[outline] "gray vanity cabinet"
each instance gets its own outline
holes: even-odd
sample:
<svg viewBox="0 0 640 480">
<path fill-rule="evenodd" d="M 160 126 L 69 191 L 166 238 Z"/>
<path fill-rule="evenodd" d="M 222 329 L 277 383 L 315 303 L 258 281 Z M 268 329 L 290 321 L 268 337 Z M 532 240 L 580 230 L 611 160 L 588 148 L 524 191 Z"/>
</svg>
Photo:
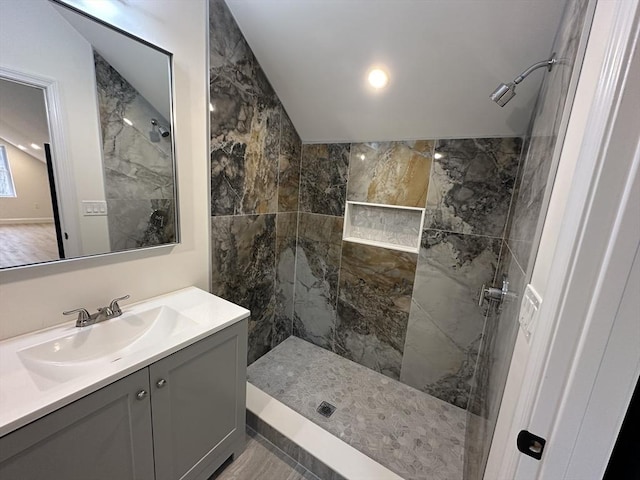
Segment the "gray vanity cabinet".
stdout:
<svg viewBox="0 0 640 480">
<path fill-rule="evenodd" d="M 149 367 L 152 393 L 151 398 L 152 403 L 156 480 L 177 480 L 207 479 L 230 455 L 241 452 L 244 447 L 245 417 L 247 340 L 245 320 L 214 335 L 155 363 Z"/>
<path fill-rule="evenodd" d="M 137 396 L 141 391 L 149 392 L 148 372 L 144 369 L 126 377 L 46 416 L 18 430 L 0 438 L 0 480 L 48 480 L 55 479 L 76 480 L 153 479 L 154 473 L 150 400 L 148 395 Z"/>
<path fill-rule="evenodd" d="M 0 480 L 154 480 L 206 480 L 229 456 L 238 454 L 244 449 L 247 340 L 247 320 L 243 320 L 64 407 L 5 436 L 0 439 Z"/>
</svg>

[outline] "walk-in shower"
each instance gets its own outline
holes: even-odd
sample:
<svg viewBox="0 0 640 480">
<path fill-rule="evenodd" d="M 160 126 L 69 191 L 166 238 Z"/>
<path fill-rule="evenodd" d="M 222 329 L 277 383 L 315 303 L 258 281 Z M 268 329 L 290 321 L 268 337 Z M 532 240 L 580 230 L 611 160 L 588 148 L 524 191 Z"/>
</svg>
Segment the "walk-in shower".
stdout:
<svg viewBox="0 0 640 480">
<path fill-rule="evenodd" d="M 250 7 L 240 0 L 210 0 L 210 77 L 211 241 L 211 292 L 250 309 L 247 401 L 249 425 L 322 478 L 401 478 L 405 480 L 481 480 L 485 471 L 518 327 L 518 309 L 527 279 L 530 240 L 535 234 L 547 177 L 550 142 L 559 121 L 584 17 L 584 0 L 570 0 L 564 14 L 544 16 L 561 24 L 551 46 L 552 24 L 544 33 L 528 32 L 526 45 L 512 45 L 522 37 L 522 28 L 511 27 L 512 38 L 481 22 L 480 29 L 500 41 L 492 50 L 475 38 L 476 21 L 462 26 L 459 12 L 446 1 L 432 2 L 440 23 L 462 34 L 461 50 L 425 39 L 432 29 L 416 25 L 417 54 L 411 41 L 395 49 L 413 60 L 404 70 L 394 65 L 394 80 L 382 94 L 370 99 L 369 90 L 349 93 L 349 81 L 335 65 L 360 51 L 354 44 L 333 41 L 362 22 L 385 24 L 380 11 L 374 18 L 346 9 L 335 12 L 339 22 L 316 22 L 312 2 L 300 2 L 295 32 L 277 37 L 286 41 L 269 47 L 273 30 L 292 14 L 276 0 L 266 0 Z M 536 100 L 536 88 L 520 91 L 523 108 L 502 114 L 477 94 L 497 79 L 474 77 L 463 93 L 473 98 L 449 103 L 451 80 L 463 78 L 456 69 L 469 67 L 470 44 L 474 60 L 484 61 L 477 53 L 502 50 L 500 63 L 522 72 L 491 96 L 502 107 L 515 95 L 515 86 L 536 70 L 563 63 L 562 75 L 545 75 Z M 294 74 L 311 69 L 294 51 L 283 53 L 284 44 L 311 41 L 299 36 L 301 31 L 330 32 L 316 48 L 327 51 L 326 72 L 305 81 Z M 500 307 L 478 302 L 481 284 L 497 287 L 508 274 L 510 293 Z M 408 12 L 397 2 L 385 12 L 394 18 L 425 17 L 417 4 Z M 363 473 L 357 459 L 365 458 L 386 471 L 386 476 Z M 544 60 L 520 71 L 522 51 Z M 362 97 L 363 105 L 355 120 L 352 100 Z M 334 96 L 320 91 L 323 83 L 332 83 Z M 339 92 L 342 105 L 327 107 Z M 314 117 L 304 139 L 306 117 Z M 361 69 L 358 65 L 356 82 L 361 88 Z M 380 40 L 391 50 L 392 37 Z M 409 82 L 415 80 L 416 93 L 410 94 Z M 320 109 L 329 119 L 316 121 Z M 468 120 L 480 110 L 483 118 Z M 468 5 L 467 18 L 477 10 Z M 519 18 L 532 19 L 528 10 Z M 338 443 L 335 454 L 326 453 Z"/>
<path fill-rule="evenodd" d="M 491 100 L 498 104 L 499 106 L 503 107 L 516 95 L 515 86 L 522 82 L 526 77 L 534 71 L 540 68 L 546 67 L 549 72 L 552 70 L 553 66 L 557 63 L 556 55 L 554 52 L 551 57 L 547 60 L 535 63 L 520 74 L 511 82 L 507 84 L 501 83 L 490 96 Z"/>
</svg>

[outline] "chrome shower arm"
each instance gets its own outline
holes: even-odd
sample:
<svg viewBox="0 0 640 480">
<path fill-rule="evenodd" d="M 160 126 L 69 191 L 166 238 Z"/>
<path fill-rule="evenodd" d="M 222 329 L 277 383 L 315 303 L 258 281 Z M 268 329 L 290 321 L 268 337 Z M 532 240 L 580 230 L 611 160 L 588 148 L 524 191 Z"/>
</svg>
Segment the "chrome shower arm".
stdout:
<svg viewBox="0 0 640 480">
<path fill-rule="evenodd" d="M 515 78 L 513 82 L 516 85 L 523 81 L 526 77 L 534 71 L 540 68 L 546 67 L 548 69 L 549 73 L 557 62 L 555 53 L 553 53 L 551 57 L 547 60 L 536 63 L 528 68 Z"/>
</svg>

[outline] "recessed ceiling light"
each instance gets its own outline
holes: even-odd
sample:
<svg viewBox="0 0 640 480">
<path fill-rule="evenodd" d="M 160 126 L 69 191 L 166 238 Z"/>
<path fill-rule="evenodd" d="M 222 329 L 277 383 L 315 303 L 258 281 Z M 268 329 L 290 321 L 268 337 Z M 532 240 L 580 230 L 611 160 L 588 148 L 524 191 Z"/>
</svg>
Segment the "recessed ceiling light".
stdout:
<svg viewBox="0 0 640 480">
<path fill-rule="evenodd" d="M 123 122 L 128 125 L 131 126 L 133 126 L 133 122 L 127 118 L 123 117 Z"/>
<path fill-rule="evenodd" d="M 17 145 L 17 147 L 21 150 L 25 151 L 28 149 L 25 146 L 21 145 Z"/>
<path fill-rule="evenodd" d="M 41 150 L 41 147 L 38 145 L 34 143 L 30 144 L 31 147 L 36 150 Z"/>
<path fill-rule="evenodd" d="M 441 153 L 437 152 L 434 155 L 434 159 L 438 160 L 444 157 L 445 156 Z"/>
<path fill-rule="evenodd" d="M 388 85 L 389 77 L 385 71 L 380 68 L 374 68 L 369 71 L 367 78 L 369 83 L 373 88 L 377 89 L 381 89 Z"/>
</svg>

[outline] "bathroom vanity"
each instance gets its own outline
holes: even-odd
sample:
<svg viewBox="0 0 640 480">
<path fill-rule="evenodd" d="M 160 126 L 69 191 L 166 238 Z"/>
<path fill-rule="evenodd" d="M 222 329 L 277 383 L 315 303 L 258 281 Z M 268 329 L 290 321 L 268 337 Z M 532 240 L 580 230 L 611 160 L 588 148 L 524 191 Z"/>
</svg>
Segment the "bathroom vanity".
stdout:
<svg viewBox="0 0 640 480">
<path fill-rule="evenodd" d="M 70 324 L 0 342 L 0 460 L 0 478 L 41 479 L 154 479 L 158 480 L 207 479 L 229 456 L 239 454 L 244 447 L 247 325 L 248 311 L 196 288 L 190 288 L 123 308 L 124 316 L 80 329 Z M 122 331 L 129 335 L 128 341 L 123 340 Z"/>
</svg>

